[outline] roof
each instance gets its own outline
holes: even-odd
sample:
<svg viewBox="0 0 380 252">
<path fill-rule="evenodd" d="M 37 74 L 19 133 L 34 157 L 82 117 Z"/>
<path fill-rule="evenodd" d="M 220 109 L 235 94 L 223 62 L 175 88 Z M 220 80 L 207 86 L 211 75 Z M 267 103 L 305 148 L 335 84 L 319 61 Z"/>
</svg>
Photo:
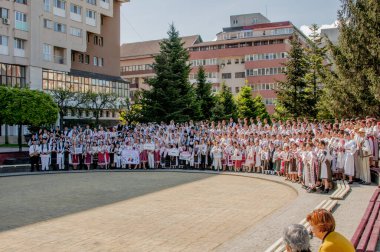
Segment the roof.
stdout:
<svg viewBox="0 0 380 252">
<path fill-rule="evenodd" d="M 282 39 L 291 36 L 291 34 L 285 34 L 281 35 L 263 36 L 257 37 L 243 38 L 239 39 L 223 40 L 210 41 L 199 43 L 195 45 L 191 46 L 193 47 L 204 46 L 216 45 L 227 44 L 232 44 L 246 42 L 252 42 L 261 40 L 266 39 Z"/>
<path fill-rule="evenodd" d="M 159 44 L 163 39 L 159 40 L 155 40 L 132 43 L 121 44 L 121 48 L 120 53 L 121 58 L 136 58 L 145 56 L 149 56 L 156 55 L 158 54 L 160 50 L 160 46 Z M 202 42 L 201 36 L 197 35 L 191 35 L 193 36 L 189 36 L 181 37 L 182 41 L 185 43 L 183 47 L 188 48 L 192 46 L 197 43 Z"/>
</svg>

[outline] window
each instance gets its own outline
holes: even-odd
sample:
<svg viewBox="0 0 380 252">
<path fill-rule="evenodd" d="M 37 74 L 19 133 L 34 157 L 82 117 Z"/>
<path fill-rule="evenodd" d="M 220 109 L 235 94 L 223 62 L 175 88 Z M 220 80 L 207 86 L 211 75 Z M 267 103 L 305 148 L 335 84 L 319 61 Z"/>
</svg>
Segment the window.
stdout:
<svg viewBox="0 0 380 252">
<path fill-rule="evenodd" d="M 97 45 L 98 45 L 98 36 L 95 35 L 93 39 L 94 40 L 94 44 Z"/>
<path fill-rule="evenodd" d="M 65 5 L 66 1 L 64 0 L 54 0 L 54 7 L 59 8 L 65 10 Z"/>
<path fill-rule="evenodd" d="M 28 21 L 26 19 L 26 14 L 18 11 L 15 11 L 15 20 L 20 22 L 24 22 Z"/>
<path fill-rule="evenodd" d="M 27 0 L 15 0 L 16 3 L 25 4 L 26 5 L 27 4 Z"/>
<path fill-rule="evenodd" d="M 228 65 L 231 64 L 231 59 L 228 59 L 227 62 Z"/>
<path fill-rule="evenodd" d="M 102 58 L 98 58 L 98 65 L 99 67 L 103 67 L 104 65 L 104 59 Z"/>
<path fill-rule="evenodd" d="M 236 72 L 235 74 L 235 78 L 245 78 L 245 72 Z"/>
<path fill-rule="evenodd" d="M 5 64 L 1 64 L 0 62 L 0 84 L 3 84 L 12 87 L 26 87 L 26 67 L 24 66 Z"/>
<path fill-rule="evenodd" d="M 84 54 L 79 54 L 78 60 L 81 64 L 82 63 L 84 62 L 83 55 Z"/>
<path fill-rule="evenodd" d="M 239 64 L 240 60 L 239 59 L 235 59 L 235 64 Z"/>
<path fill-rule="evenodd" d="M 109 111 L 106 111 L 106 117 L 108 118 L 110 114 L 109 115 Z"/>
<path fill-rule="evenodd" d="M 92 10 L 86 10 L 86 17 L 87 17 L 91 19 L 96 19 L 96 12 Z"/>
<path fill-rule="evenodd" d="M 222 73 L 222 79 L 231 79 L 231 73 Z"/>
<path fill-rule="evenodd" d="M 81 7 L 72 3 L 70 5 L 70 12 L 80 15 L 81 15 Z"/>
<path fill-rule="evenodd" d="M 14 48 L 22 50 L 26 49 L 25 48 L 25 40 L 20 39 L 16 38 L 14 40 Z"/>
<path fill-rule="evenodd" d="M 0 35 L 0 46 L 3 46 L 7 47 L 8 45 L 8 38 L 9 37 Z"/>
<path fill-rule="evenodd" d="M 0 18 L 4 19 L 8 19 L 9 17 L 9 10 L 5 8 L 0 8 Z"/>
<path fill-rule="evenodd" d="M 74 62 L 75 62 L 75 52 L 72 51 L 71 54 L 71 61 Z"/>
<path fill-rule="evenodd" d="M 82 30 L 80 28 L 70 27 L 70 33 L 72 36 L 81 37 L 82 37 Z"/>
<path fill-rule="evenodd" d="M 96 0 L 87 0 L 87 3 L 94 5 L 96 5 Z"/>
<path fill-rule="evenodd" d="M 47 44 L 43 44 L 43 56 L 44 60 L 49 61 L 53 60 L 52 59 L 52 52 L 53 50 L 52 45 Z"/>
<path fill-rule="evenodd" d="M 50 12 L 51 6 L 50 1 L 52 0 L 44 0 L 44 9 L 46 12 Z"/>
<path fill-rule="evenodd" d="M 99 46 L 103 46 L 103 37 L 99 37 L 98 42 Z"/>
<path fill-rule="evenodd" d="M 54 27 L 54 25 L 53 21 L 46 19 L 44 19 L 43 23 L 44 21 L 44 28 L 51 29 L 55 28 Z"/>
<path fill-rule="evenodd" d="M 93 65 L 96 66 L 98 65 L 98 59 L 95 55 L 93 58 Z"/>
<path fill-rule="evenodd" d="M 65 33 L 66 31 L 66 25 L 64 24 L 58 23 L 54 23 L 54 31 L 59 32 Z"/>
<path fill-rule="evenodd" d="M 85 64 L 89 64 L 90 63 L 90 59 L 89 55 L 85 55 Z"/>
<path fill-rule="evenodd" d="M 235 93 L 239 93 L 240 89 L 239 87 L 235 87 Z"/>
</svg>

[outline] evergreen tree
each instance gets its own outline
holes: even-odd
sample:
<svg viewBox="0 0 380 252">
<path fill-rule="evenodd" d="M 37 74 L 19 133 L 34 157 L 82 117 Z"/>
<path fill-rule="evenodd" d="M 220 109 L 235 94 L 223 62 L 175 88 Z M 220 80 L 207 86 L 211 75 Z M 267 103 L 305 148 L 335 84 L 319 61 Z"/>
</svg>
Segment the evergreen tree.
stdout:
<svg viewBox="0 0 380 252">
<path fill-rule="evenodd" d="M 254 105 L 254 109 L 255 113 L 254 118 L 256 117 L 260 117 L 262 119 L 267 119 L 269 123 L 270 121 L 270 116 L 263 101 L 263 99 L 261 95 L 257 95 L 253 100 Z"/>
<path fill-rule="evenodd" d="M 252 88 L 248 86 L 244 86 L 240 91 L 237 97 L 236 101 L 237 105 L 238 117 L 241 118 L 255 118 L 256 114 L 255 105 L 255 103 L 252 96 Z"/>
<path fill-rule="evenodd" d="M 211 111 L 211 120 L 214 121 L 220 121 L 227 118 L 225 116 L 224 106 L 220 100 L 220 98 L 218 94 L 215 98 L 215 103 L 214 107 L 212 107 L 210 111 Z"/>
<path fill-rule="evenodd" d="M 214 98 L 212 94 L 212 84 L 208 82 L 207 82 L 204 67 L 200 66 L 197 73 L 197 80 L 196 85 L 197 83 L 196 90 L 197 100 L 200 104 L 201 114 L 200 112 L 201 117 L 198 119 L 203 120 L 205 119 L 208 120 L 212 117 L 211 108 L 213 108 L 215 103 Z"/>
<path fill-rule="evenodd" d="M 332 72 L 327 76 L 323 99 L 324 107 L 328 108 L 334 116 L 345 117 L 372 115 L 380 116 L 380 23 L 379 19 L 380 7 L 380 2 L 377 0 L 342 0 L 342 9 L 338 12 L 339 30 L 339 37 L 338 44 L 334 45 L 329 41 L 329 47 L 335 66 L 334 72 Z"/>
<path fill-rule="evenodd" d="M 318 31 L 320 27 L 316 24 L 312 24 L 309 28 L 311 31 L 309 46 L 305 48 L 307 61 L 308 61 L 309 71 L 305 76 L 305 78 L 307 85 L 305 89 L 307 104 L 309 104 L 308 116 L 315 118 L 317 117 L 318 111 L 317 105 L 320 99 L 321 93 L 320 87 L 322 86 L 323 79 L 327 78 L 325 72 L 327 66 L 324 62 L 326 58 L 326 48 L 322 44 L 322 39 Z"/>
<path fill-rule="evenodd" d="M 305 78 L 305 76 L 309 69 L 307 60 L 304 51 L 300 42 L 297 35 L 294 33 L 292 37 L 291 44 L 291 49 L 289 53 L 289 60 L 284 64 L 286 67 L 285 73 L 286 75 L 286 80 L 278 83 L 280 83 L 279 87 L 276 91 L 278 99 L 279 104 L 284 107 L 291 116 L 296 117 L 307 115 L 310 110 L 310 104 L 308 104 L 308 94 L 306 89 L 307 85 Z"/>
<path fill-rule="evenodd" d="M 224 115 L 224 119 L 228 119 L 232 117 L 232 118 L 237 119 L 237 107 L 235 101 L 231 92 L 227 86 L 226 87 L 225 83 L 222 83 L 221 90 L 219 94 L 218 95 L 218 99 L 219 101 L 223 107 Z"/>
<path fill-rule="evenodd" d="M 189 54 L 187 50 L 183 47 L 184 42 L 182 42 L 178 32 L 171 23 L 168 33 L 168 39 L 164 39 L 160 44 L 160 51 L 159 55 L 155 56 L 155 62 L 153 66 L 156 76 L 148 81 L 151 89 L 143 92 L 143 96 L 141 101 L 142 109 L 143 121 L 158 122 L 163 121 L 168 122 L 172 120 L 179 122 L 183 122 L 188 121 L 193 118 L 198 118 L 200 115 L 200 107 L 196 100 L 196 96 L 195 91 L 188 79 L 190 71 L 190 65 L 188 64 Z"/>
</svg>

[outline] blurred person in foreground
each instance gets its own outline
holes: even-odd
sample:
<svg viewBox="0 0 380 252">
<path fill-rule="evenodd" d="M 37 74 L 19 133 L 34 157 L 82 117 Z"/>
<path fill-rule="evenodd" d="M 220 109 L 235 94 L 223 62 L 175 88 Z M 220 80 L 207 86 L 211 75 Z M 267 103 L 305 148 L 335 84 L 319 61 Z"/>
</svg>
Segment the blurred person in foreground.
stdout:
<svg viewBox="0 0 380 252">
<path fill-rule="evenodd" d="M 332 214 L 328 211 L 324 209 L 318 209 L 307 215 L 306 220 L 310 223 L 312 234 L 323 241 L 319 249 L 319 252 L 356 252 L 351 242 L 344 237 L 344 236 L 339 233 L 334 231 L 335 229 L 335 220 Z"/>
<path fill-rule="evenodd" d="M 311 252 L 310 247 L 310 241 L 309 234 L 305 227 L 303 225 L 297 224 L 293 224 L 284 229 L 283 235 L 283 239 L 286 247 L 286 251 L 289 252 Z"/>
</svg>

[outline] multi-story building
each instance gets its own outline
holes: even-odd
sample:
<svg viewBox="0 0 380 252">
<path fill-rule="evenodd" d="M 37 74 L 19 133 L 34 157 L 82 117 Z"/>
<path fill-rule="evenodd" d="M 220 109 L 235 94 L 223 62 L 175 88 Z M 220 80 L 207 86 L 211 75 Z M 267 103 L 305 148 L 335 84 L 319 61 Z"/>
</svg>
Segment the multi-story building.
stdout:
<svg viewBox="0 0 380 252">
<path fill-rule="evenodd" d="M 304 34 L 295 27 L 290 21 L 278 22 L 271 22 L 266 17 L 259 13 L 236 15 L 230 17 L 230 27 L 223 28 L 222 32 L 218 33 L 215 41 L 202 42 L 200 39 L 196 40 L 187 47 L 190 52 L 190 61 L 192 65 L 192 70 L 189 78 L 191 82 L 195 82 L 196 74 L 200 65 L 204 66 L 208 79 L 213 85 L 213 91 L 217 92 L 223 82 L 228 86 L 233 94 L 237 94 L 243 86 L 247 85 L 252 87 L 254 96 L 260 94 L 270 113 L 274 113 L 274 104 L 276 97 L 275 90 L 278 81 L 284 80 L 285 76 L 283 73 L 284 67 L 283 63 L 287 62 L 287 53 L 290 49 L 290 41 L 294 33 L 298 34 L 299 39 L 305 42 L 307 38 Z M 146 43 L 150 44 L 153 42 L 141 42 L 139 43 L 134 43 L 132 47 L 127 44 L 122 46 L 121 63 L 121 75 L 132 80 L 134 91 L 144 86 L 140 83 L 145 81 L 140 78 L 148 78 L 155 75 L 150 66 L 153 61 L 153 55 L 158 52 L 158 47 L 154 46 L 142 46 L 141 52 L 139 46 Z M 154 43 L 158 45 L 158 40 Z"/>
<path fill-rule="evenodd" d="M 284 67 L 283 63 L 287 61 L 287 53 L 290 49 L 290 40 L 295 32 L 301 40 L 306 41 L 306 36 L 295 27 L 290 21 L 280 22 L 271 22 L 260 13 L 255 13 L 251 14 L 230 16 L 230 22 L 231 26 L 223 29 L 223 31 L 217 34 L 217 39 L 213 41 L 196 44 L 189 48 L 193 67 L 190 80 L 194 80 L 197 70 L 200 65 L 204 66 L 210 81 L 213 85 L 213 91 L 217 91 L 224 82 L 235 96 L 243 86 L 247 85 L 252 87 L 254 96 L 261 95 L 269 113 L 274 113 L 274 103 L 276 99 L 276 95 L 274 89 L 278 86 L 277 82 L 284 80 L 285 76 L 283 73 Z"/>
<path fill-rule="evenodd" d="M 76 92 L 85 92 L 89 90 L 96 92 L 112 92 L 121 97 L 129 96 L 128 84 L 120 78 L 120 63 L 119 59 L 120 51 L 120 7 L 123 2 L 128 2 L 128 0 L 0 0 L 0 84 L 16 87 L 28 87 L 35 89 L 47 91 L 62 88 L 70 89 Z M 90 118 L 91 114 L 80 111 L 69 111 L 65 119 L 81 117 Z M 102 119 L 107 120 L 117 119 L 119 115 L 104 111 Z"/>
<path fill-rule="evenodd" d="M 130 98 L 133 102 L 135 93 L 137 90 L 148 89 L 147 80 L 155 75 L 151 65 L 154 63 L 154 57 L 159 53 L 160 49 L 160 42 L 163 40 L 151 40 L 153 41 L 148 41 L 133 43 L 129 43 L 121 45 L 120 64 L 120 73 L 123 78 L 130 83 Z M 201 37 L 198 35 L 194 35 L 181 38 L 184 43 L 184 47 L 188 48 L 202 41 Z"/>
</svg>

